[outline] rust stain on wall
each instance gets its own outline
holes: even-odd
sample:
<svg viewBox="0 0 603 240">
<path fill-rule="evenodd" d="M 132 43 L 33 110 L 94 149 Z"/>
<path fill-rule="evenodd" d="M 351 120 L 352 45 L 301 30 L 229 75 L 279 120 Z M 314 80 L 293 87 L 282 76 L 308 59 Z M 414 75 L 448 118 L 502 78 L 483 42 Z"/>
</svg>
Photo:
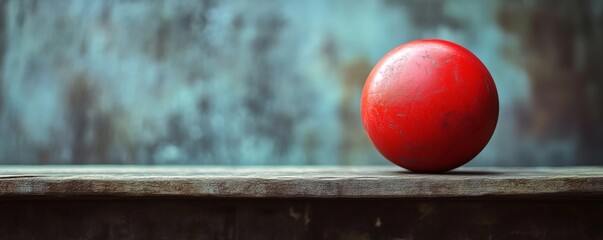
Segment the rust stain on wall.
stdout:
<svg viewBox="0 0 603 240">
<path fill-rule="evenodd" d="M 601 106 L 603 91 L 603 84 L 600 78 L 603 74 L 600 61 L 603 57 L 603 32 L 601 24 L 603 20 L 603 5 L 593 1 L 537 1 L 531 4 L 521 1 L 503 1 L 497 17 L 500 25 L 504 30 L 517 36 L 519 41 L 519 48 L 507 47 L 504 51 L 508 59 L 525 69 L 529 75 L 532 92 L 530 106 L 518 105 L 516 115 L 521 125 L 519 129 L 523 134 L 536 137 L 541 141 L 576 138 L 578 149 L 576 159 L 578 164 L 599 164 L 603 149 L 599 146 L 603 141 L 603 113 Z"/>
</svg>

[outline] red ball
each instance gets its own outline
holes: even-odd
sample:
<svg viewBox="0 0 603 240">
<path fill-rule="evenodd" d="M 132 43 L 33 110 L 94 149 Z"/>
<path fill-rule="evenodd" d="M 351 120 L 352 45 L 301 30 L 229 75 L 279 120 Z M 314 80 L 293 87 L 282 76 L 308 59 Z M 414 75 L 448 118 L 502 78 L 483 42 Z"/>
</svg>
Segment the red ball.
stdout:
<svg viewBox="0 0 603 240">
<path fill-rule="evenodd" d="M 496 127 L 499 111 L 498 95 L 495 84 L 489 72 L 482 62 L 468 50 L 454 43 L 441 40 L 417 40 L 399 46 L 388 53 L 378 62 L 366 80 L 361 99 L 361 114 L 363 125 L 370 139 L 379 152 L 394 164 L 415 172 L 443 172 L 459 167 L 474 158 L 488 143 Z"/>
</svg>

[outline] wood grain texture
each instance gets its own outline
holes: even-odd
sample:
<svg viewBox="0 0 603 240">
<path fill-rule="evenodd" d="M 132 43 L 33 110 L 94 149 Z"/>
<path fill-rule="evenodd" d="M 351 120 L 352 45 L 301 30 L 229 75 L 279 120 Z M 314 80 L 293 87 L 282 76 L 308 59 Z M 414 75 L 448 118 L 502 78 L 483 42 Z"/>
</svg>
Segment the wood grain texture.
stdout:
<svg viewBox="0 0 603 240">
<path fill-rule="evenodd" d="M 248 167 L 198 166 L 1 166 L 0 171 L 0 198 L 37 196 L 52 197 L 152 197 L 172 196 L 177 197 L 231 198 L 342 198 L 434 198 L 449 197 L 472 198 L 508 196 L 518 196 L 535 197 L 543 196 L 556 197 L 586 197 L 603 198 L 603 167 L 524 168 L 463 168 L 444 174 L 418 174 L 406 172 L 397 167 L 383 166 L 345 167 L 326 166 Z"/>
</svg>

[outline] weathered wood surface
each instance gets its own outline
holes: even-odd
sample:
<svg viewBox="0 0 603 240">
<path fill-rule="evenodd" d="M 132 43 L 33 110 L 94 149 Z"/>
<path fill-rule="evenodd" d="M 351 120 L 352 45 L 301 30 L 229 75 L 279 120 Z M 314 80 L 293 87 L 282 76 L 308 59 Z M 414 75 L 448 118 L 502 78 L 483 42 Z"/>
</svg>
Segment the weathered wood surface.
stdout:
<svg viewBox="0 0 603 240">
<path fill-rule="evenodd" d="M 68 166 L 2 166 L 0 170 L 0 238 L 5 239 L 317 239 L 603 239 L 603 167 L 539 168 L 464 168 L 445 174 L 413 174 L 394 167 L 192 167 Z"/>
<path fill-rule="evenodd" d="M 282 167 L 258 167 L 150 166 L 1 166 L 0 170 L 0 197 L 31 196 L 65 197 L 76 196 L 102 196 L 137 197 L 170 196 L 193 197 L 264 197 L 287 198 L 295 197 L 324 198 L 411 198 L 456 197 L 523 196 L 603 197 L 603 167 L 527 168 L 463 168 L 444 174 L 418 174 L 406 172 L 397 167 L 381 166 L 353 167 L 294 166 Z"/>
</svg>

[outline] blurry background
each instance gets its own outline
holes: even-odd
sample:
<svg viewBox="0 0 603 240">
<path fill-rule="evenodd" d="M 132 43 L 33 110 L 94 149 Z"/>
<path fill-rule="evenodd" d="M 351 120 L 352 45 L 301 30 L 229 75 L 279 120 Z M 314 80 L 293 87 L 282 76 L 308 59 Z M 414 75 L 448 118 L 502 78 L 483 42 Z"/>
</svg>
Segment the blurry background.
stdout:
<svg viewBox="0 0 603 240">
<path fill-rule="evenodd" d="M 364 81 L 372 67 L 387 51 L 402 43 L 419 38 L 441 38 L 457 42 L 474 52 L 490 70 L 498 87 L 501 110 L 497 129 L 488 147 L 469 166 L 513 166 L 603 164 L 603 1 L 418 0 L 412 1 L 376 0 L 318 0 L 296 1 L 260 0 L 148 1 L 126 0 L 56 0 L 0 0 L 0 164 L 340 164 L 389 164 L 371 146 L 360 123 L 359 98 Z"/>
</svg>

